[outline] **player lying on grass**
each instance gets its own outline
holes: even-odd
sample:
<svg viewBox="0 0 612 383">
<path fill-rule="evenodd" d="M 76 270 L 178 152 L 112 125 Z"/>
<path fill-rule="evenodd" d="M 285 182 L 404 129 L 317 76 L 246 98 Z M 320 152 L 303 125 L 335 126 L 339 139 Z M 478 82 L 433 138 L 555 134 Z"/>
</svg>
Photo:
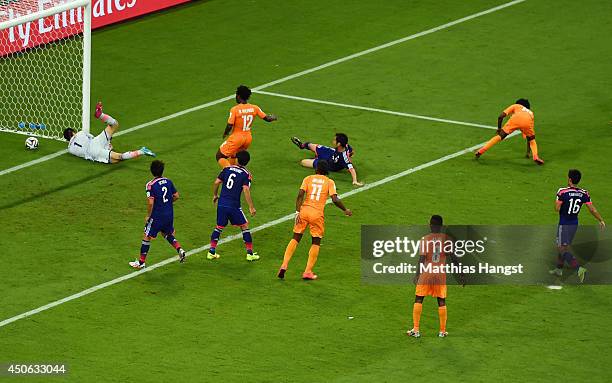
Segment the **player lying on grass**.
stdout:
<svg viewBox="0 0 612 383">
<path fill-rule="evenodd" d="M 297 196 L 296 203 L 296 213 L 295 222 L 293 230 L 293 236 L 286 248 L 284 255 L 283 262 L 278 273 L 278 278 L 283 279 L 287 270 L 289 262 L 295 251 L 307 227 L 309 227 L 310 233 L 312 237 L 312 244 L 309 251 L 307 264 L 305 270 L 302 275 L 302 278 L 308 280 L 314 280 L 318 278 L 313 272 L 313 268 L 317 260 L 324 231 L 324 210 L 328 196 L 331 197 L 333 203 L 339 208 L 348 216 L 352 215 L 351 210 L 347 209 L 337 195 L 336 187 L 334 181 L 327 177 L 329 167 L 328 162 L 324 160 L 317 161 L 316 174 L 304 178 Z"/>
<path fill-rule="evenodd" d="M 601 228 L 605 229 L 605 223 L 602 217 L 592 203 L 588 191 L 575 186 L 581 181 L 581 172 L 576 169 L 569 169 L 568 176 L 567 187 L 560 188 L 557 193 L 555 209 L 559 214 L 559 221 L 557 237 L 558 253 L 556 269 L 550 270 L 550 273 L 558 276 L 562 276 L 562 272 L 565 262 L 573 269 L 576 270 L 581 284 L 584 280 L 587 269 L 579 265 L 578 261 L 571 252 L 571 245 L 578 227 L 578 218 L 582 205 L 586 205 L 589 211 L 597 220 Z"/>
<path fill-rule="evenodd" d="M 223 139 L 230 135 L 220 146 L 216 154 L 216 158 L 221 168 L 236 164 L 236 154 L 249 148 L 252 141 L 252 135 L 251 130 L 253 122 L 256 116 L 267 122 L 277 121 L 276 115 L 268 115 L 262 111 L 260 107 L 256 105 L 248 103 L 252 91 L 244 85 L 240 85 L 236 91 L 236 101 L 238 105 L 231 108 L 229 116 L 225 130 L 223 134 Z"/>
<path fill-rule="evenodd" d="M 241 195 L 243 191 L 252 217 L 257 213 L 253 203 L 250 192 L 250 188 L 252 177 L 250 173 L 245 167 L 250 160 L 250 154 L 246 151 L 241 151 L 235 154 L 239 165 L 231 165 L 223 169 L 215 181 L 213 187 L 213 203 L 217 203 L 217 224 L 211 235 L 210 249 L 207 256 L 209 260 L 217 259 L 221 256 L 216 252 L 217 245 L 223 230 L 227 226 L 228 222 L 235 226 L 239 226 L 241 230 L 246 249 L 246 261 L 253 261 L 259 260 L 259 255 L 253 252 L 253 248 L 252 237 L 248 225 L 248 221 L 241 207 Z M 221 194 L 218 193 L 221 186 Z"/>
<path fill-rule="evenodd" d="M 179 255 L 180 263 L 184 262 L 186 253 L 174 236 L 175 232 L 173 224 L 173 203 L 179 198 L 179 194 L 171 180 L 167 178 L 163 177 L 164 165 L 162 161 L 156 160 L 151 163 L 150 170 L 154 178 L 146 184 L 147 206 L 147 215 L 145 219 L 145 226 L 139 259 L 129 263 L 133 268 L 140 269 L 144 268 L 150 246 L 150 242 L 160 232 L 172 247 L 174 247 Z"/>
<path fill-rule="evenodd" d="M 63 135 L 66 140 L 69 141 L 68 152 L 74 155 L 92 161 L 106 163 L 116 163 L 121 161 L 139 157 L 145 155 L 155 157 L 155 153 L 145 147 L 132 151 L 121 153 L 114 152 L 111 142 L 113 135 L 119 127 L 118 121 L 108 115 L 103 113 L 102 103 L 98 102 L 96 106 L 95 117 L 107 124 L 106 128 L 97 136 L 81 131 L 77 132 L 73 129 L 69 128 L 64 130 Z"/>
<path fill-rule="evenodd" d="M 438 302 L 438 309 L 440 328 L 438 337 L 446 337 L 448 334 L 446 330 L 447 312 L 445 299 L 447 294 L 446 275 L 443 271 L 437 272 L 429 272 L 425 271 L 421 272 L 421 267 L 430 264 L 434 270 L 439 267 L 446 264 L 446 256 L 450 257 L 452 262 L 458 265 L 458 261 L 453 253 L 444 253 L 445 241 L 453 240 L 450 236 L 442 232 L 443 226 L 443 218 L 438 215 L 433 215 L 430 220 L 430 225 L 431 233 L 425 236 L 421 240 L 421 244 L 419 263 L 419 267 L 415 276 L 416 285 L 415 298 L 415 302 L 413 306 L 413 328 L 407 331 L 407 335 L 417 338 L 421 336 L 419 328 L 423 301 L 425 296 L 429 296 L 436 297 Z M 463 280 L 462 274 L 459 279 Z"/>
<path fill-rule="evenodd" d="M 519 99 L 512 105 L 506 108 L 498 117 L 498 126 L 497 135 L 492 138 L 480 149 L 474 154 L 478 158 L 493 146 L 500 142 L 510 134 L 516 130 L 520 130 L 527 141 L 527 150 L 526 157 L 528 158 L 533 154 L 533 160 L 539 165 L 543 165 L 544 161 L 539 158 L 537 144 L 535 139 L 534 120 L 534 115 L 530 108 L 530 102 L 526 99 Z M 502 127 L 503 119 L 508 116 L 510 117 L 506 124 Z"/>
<path fill-rule="evenodd" d="M 301 160 L 301 165 L 310 168 L 316 168 L 319 160 L 324 160 L 328 162 L 329 166 L 329 170 L 335 172 L 347 169 L 351 175 L 353 185 L 358 186 L 363 186 L 363 183 L 358 181 L 356 171 L 351 161 L 354 152 L 352 148 L 348 143 L 348 135 L 341 133 L 336 133 L 332 143 L 333 147 L 307 142 L 302 143 L 300 139 L 292 136 L 291 141 L 300 149 L 307 149 L 315 153 L 316 157 L 313 159 L 305 159 Z"/>
</svg>

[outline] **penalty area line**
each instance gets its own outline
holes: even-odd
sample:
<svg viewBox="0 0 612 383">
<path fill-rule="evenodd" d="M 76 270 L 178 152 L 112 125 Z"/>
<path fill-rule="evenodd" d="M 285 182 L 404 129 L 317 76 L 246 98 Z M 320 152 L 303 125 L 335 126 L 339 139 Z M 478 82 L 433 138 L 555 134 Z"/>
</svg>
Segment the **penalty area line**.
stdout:
<svg viewBox="0 0 612 383">
<path fill-rule="evenodd" d="M 4 320 L 0 321 L 0 328 L 9 324 L 34 315 L 71 301 L 93 293 L 97 291 L 114 285 L 167 265 L 178 260 L 178 256 L 174 256 L 140 270 L 118 277 L 114 279 L 86 289 L 66 297 Z M 469 147 L 397 173 L 339 195 L 340 198 L 346 198 L 388 183 L 411 174 L 474 151 L 486 143 L 485 142 Z M 251 229 L 252 233 L 266 229 L 294 219 L 296 213 L 292 213 L 268 222 Z M 187 252 L 187 256 L 194 255 L 205 251 L 209 249 L 210 245 L 209 244 L 193 249 Z M 238 233 L 222 239 L 219 244 L 225 243 L 242 238 L 242 234 Z M 326 204 L 331 203 L 331 199 L 328 199 Z"/>
<path fill-rule="evenodd" d="M 325 63 L 281 78 L 252 88 L 254 91 L 258 91 L 324 69 L 369 54 L 424 36 L 440 31 L 471 20 L 493 13 L 524 2 L 527 0 L 514 0 L 449 22 L 429 29 L 364 50 Z M 186 114 L 196 111 L 233 99 L 234 95 L 225 97 L 186 109 L 133 127 L 119 132 L 114 136 L 118 136 L 142 129 L 152 125 L 167 121 Z M 1 176 L 41 163 L 67 153 L 66 149 L 45 157 L 6 169 L 0 171 Z"/>
<path fill-rule="evenodd" d="M 446 119 L 421 115 L 409 113 L 388 110 L 370 107 L 347 104 L 322 100 L 289 95 L 277 93 L 258 90 L 254 90 L 254 93 L 293 100 L 313 103 L 360 110 L 380 113 L 398 116 L 424 120 L 449 124 L 468 126 L 495 130 L 498 128 L 494 126 Z"/>
</svg>

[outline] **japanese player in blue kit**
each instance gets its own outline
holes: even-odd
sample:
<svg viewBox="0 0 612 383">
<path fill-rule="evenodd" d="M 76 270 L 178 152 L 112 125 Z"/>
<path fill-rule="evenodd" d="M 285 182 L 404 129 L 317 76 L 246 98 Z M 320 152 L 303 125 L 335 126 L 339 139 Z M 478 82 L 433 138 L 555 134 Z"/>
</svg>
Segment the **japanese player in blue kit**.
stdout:
<svg viewBox="0 0 612 383">
<path fill-rule="evenodd" d="M 129 263 L 133 268 L 140 269 L 144 268 L 147 255 L 150 248 L 150 241 L 155 238 L 159 232 L 178 253 L 180 262 L 184 261 L 186 253 L 174 236 L 175 232 L 173 224 L 173 203 L 179 198 L 179 194 L 171 180 L 167 178 L 163 177 L 164 165 L 162 161 L 156 160 L 151 163 L 150 169 L 154 178 L 146 184 L 146 189 L 148 213 L 145 219 L 145 226 L 143 239 L 141 244 L 140 257 L 138 260 Z"/>
<path fill-rule="evenodd" d="M 559 215 L 559 221 L 557 237 L 558 252 L 557 267 L 549 272 L 561 277 L 565 262 L 573 269 L 577 271 L 578 276 L 581 284 L 584 280 L 587 269 L 580 265 L 577 260 L 571 252 L 570 246 L 576 233 L 578 226 L 578 218 L 582 205 L 586 205 L 589 211 L 599 222 L 601 229 L 605 228 L 605 223 L 602 217 L 593 205 L 588 191 L 575 186 L 581 181 L 581 174 L 579 170 L 575 169 L 570 169 L 568 173 L 568 186 L 559 189 L 557 193 L 555 208 Z"/>
<path fill-rule="evenodd" d="M 252 237 L 248 227 L 248 221 L 241 207 L 241 196 L 244 191 L 245 198 L 249 206 L 249 212 L 253 217 L 256 213 L 250 193 L 252 177 L 250 173 L 245 167 L 251 158 L 247 151 L 241 151 L 236 154 L 238 165 L 234 165 L 224 168 L 215 181 L 213 187 L 213 203 L 217 203 L 217 224 L 211 235 L 210 249 L 206 259 L 212 260 L 221 257 L 216 251 L 217 245 L 224 228 L 230 223 L 241 228 L 246 250 L 246 261 L 254 261 L 259 259 L 259 255 L 253 252 L 253 248 Z M 221 191 L 219 196 L 219 189 L 221 186 Z"/>
</svg>

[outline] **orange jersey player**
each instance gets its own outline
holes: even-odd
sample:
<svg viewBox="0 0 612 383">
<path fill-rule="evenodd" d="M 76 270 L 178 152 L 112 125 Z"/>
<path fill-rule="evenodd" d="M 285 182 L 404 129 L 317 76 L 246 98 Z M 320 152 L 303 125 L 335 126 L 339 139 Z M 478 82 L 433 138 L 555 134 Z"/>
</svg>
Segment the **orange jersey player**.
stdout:
<svg viewBox="0 0 612 383">
<path fill-rule="evenodd" d="M 523 136 L 527 141 L 527 150 L 526 157 L 528 158 L 533 154 L 533 160 L 539 165 L 543 165 L 544 161 L 539 158 L 537 144 L 535 139 L 534 120 L 534 115 L 530 108 L 530 102 L 526 99 L 518 99 L 516 103 L 506 108 L 498 117 L 498 126 L 497 135 L 492 138 L 480 149 L 474 154 L 478 158 L 493 146 L 498 143 L 511 133 L 517 130 L 521 131 Z M 502 128 L 503 119 L 508 116 L 511 116 L 506 123 Z"/>
<path fill-rule="evenodd" d="M 449 334 L 446 331 L 447 312 L 445 299 L 447 294 L 446 277 L 444 270 L 447 255 L 457 264 L 457 260 L 451 252 L 445 252 L 448 241 L 452 241 L 451 237 L 442 232 L 443 220 L 441 216 L 437 215 L 433 215 L 430 220 L 431 233 L 423 237 L 420 244 L 420 253 L 419 266 L 415 278 L 417 284 L 415 294 L 415 302 L 413 306 L 413 328 L 407 332 L 407 335 L 418 338 L 420 334 L 419 326 L 422 309 L 422 304 L 425 296 L 429 296 L 436 297 L 438 302 L 438 309 L 440 326 L 439 337 L 445 337 Z"/>
<path fill-rule="evenodd" d="M 229 136 L 220 146 L 219 150 L 217 151 L 216 158 L 222 169 L 236 163 L 235 154 L 241 151 L 245 151 L 249 148 L 252 141 L 251 129 L 256 116 L 267 122 L 271 122 L 277 120 L 277 116 L 265 114 L 258 105 L 247 103 L 251 95 L 251 89 L 241 84 L 236 91 L 236 99 L 237 105 L 231 108 L 225 130 L 223 136 L 224 139 Z"/>
<path fill-rule="evenodd" d="M 297 196 L 295 224 L 293 230 L 293 237 L 287 246 L 284 256 L 283 262 L 278 273 L 278 278 L 283 279 L 290 260 L 294 253 L 307 227 L 309 227 L 312 238 L 312 244 L 310 248 L 307 265 L 302 277 L 304 280 L 312 280 L 317 279 L 317 276 L 312 270 L 317 260 L 321 242 L 324 232 L 324 210 L 328 196 L 330 197 L 335 205 L 342 210 L 348 216 L 352 215 L 351 210 L 347 209 L 337 195 L 336 187 L 334 181 L 327 177 L 329 166 L 326 160 L 321 160 L 317 162 L 316 174 L 304 178 Z"/>
</svg>

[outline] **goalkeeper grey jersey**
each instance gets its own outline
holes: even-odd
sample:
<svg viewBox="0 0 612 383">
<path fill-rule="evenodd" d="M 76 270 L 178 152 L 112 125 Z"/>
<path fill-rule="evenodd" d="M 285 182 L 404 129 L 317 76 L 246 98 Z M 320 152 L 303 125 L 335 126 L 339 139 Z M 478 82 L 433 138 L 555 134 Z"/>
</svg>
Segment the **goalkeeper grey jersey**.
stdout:
<svg viewBox="0 0 612 383">
<path fill-rule="evenodd" d="M 82 132 L 84 131 L 80 131 L 71 138 L 68 148 L 69 153 L 82 158 L 89 160 L 93 159 L 89 153 L 89 149 L 91 141 L 94 137 L 94 136 L 88 133 Z"/>
</svg>

